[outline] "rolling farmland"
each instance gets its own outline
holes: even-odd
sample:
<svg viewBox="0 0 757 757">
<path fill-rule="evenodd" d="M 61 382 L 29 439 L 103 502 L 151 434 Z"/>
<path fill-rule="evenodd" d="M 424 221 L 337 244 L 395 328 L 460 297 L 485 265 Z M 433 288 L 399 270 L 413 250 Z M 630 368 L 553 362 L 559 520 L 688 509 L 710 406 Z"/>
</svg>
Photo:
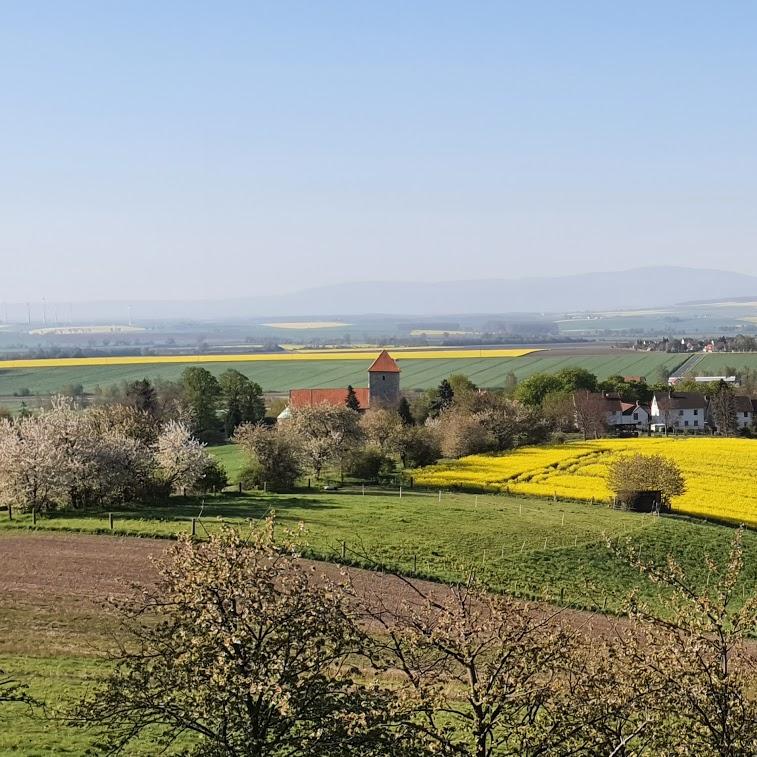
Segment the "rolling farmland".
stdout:
<svg viewBox="0 0 757 757">
<path fill-rule="evenodd" d="M 89 361 L 61 365 L 49 360 L 49 367 L 42 361 L 0 364 L 0 396 L 10 396 L 28 388 L 33 396 L 54 393 L 67 385 L 82 384 L 86 392 L 92 392 L 95 388 L 143 378 L 175 380 L 187 366 L 200 363 L 216 375 L 230 368 L 238 370 L 259 383 L 265 391 L 283 392 L 293 388 L 360 386 L 366 384 L 366 372 L 376 353 L 355 352 L 347 357 L 342 353 L 299 353 L 292 355 L 257 355 L 241 360 L 216 361 L 206 356 L 195 358 L 121 358 L 116 362 L 93 364 Z M 600 379 L 613 375 L 643 375 L 653 381 L 659 368 L 674 369 L 687 357 L 681 355 L 616 351 L 588 354 L 584 351 L 557 350 L 523 351 L 436 350 L 403 352 L 394 350 L 402 371 L 402 385 L 405 390 L 423 389 L 435 386 L 444 378 L 454 373 L 464 373 L 479 386 L 493 388 L 502 386 L 510 372 L 520 380 L 538 372 L 554 372 L 566 367 L 583 367 L 597 374 Z"/>
</svg>

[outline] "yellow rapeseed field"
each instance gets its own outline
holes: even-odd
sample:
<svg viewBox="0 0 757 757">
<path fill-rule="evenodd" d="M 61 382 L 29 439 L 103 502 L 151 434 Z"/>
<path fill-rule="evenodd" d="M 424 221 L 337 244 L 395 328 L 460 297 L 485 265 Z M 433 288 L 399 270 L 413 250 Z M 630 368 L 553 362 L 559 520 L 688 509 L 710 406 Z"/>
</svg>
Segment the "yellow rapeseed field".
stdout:
<svg viewBox="0 0 757 757">
<path fill-rule="evenodd" d="M 49 359 L 25 359 L 0 361 L 0 369 L 24 369 L 31 368 L 105 366 L 191 363 L 198 364 L 207 363 L 291 361 L 340 360 L 374 360 L 378 355 L 379 351 L 355 350 L 334 351 L 330 350 L 313 350 L 300 352 L 244 354 L 181 355 L 96 357 Z M 443 349 L 410 350 L 392 349 L 392 353 L 398 360 L 417 359 L 468 359 L 491 358 L 515 358 L 537 351 L 526 349 L 459 350 Z"/>
<path fill-rule="evenodd" d="M 757 441 L 741 439 L 699 438 L 669 438 L 590 441 L 538 447 L 527 447 L 500 455 L 475 455 L 425 468 L 417 472 L 415 479 L 418 484 L 438 488 L 470 487 L 499 492 L 508 492 L 544 497 L 559 497 L 580 500 L 610 501 L 611 495 L 606 483 L 607 463 L 613 456 L 626 453 L 661 454 L 675 461 L 684 472 L 688 492 L 672 501 L 673 511 L 757 526 Z"/>
</svg>

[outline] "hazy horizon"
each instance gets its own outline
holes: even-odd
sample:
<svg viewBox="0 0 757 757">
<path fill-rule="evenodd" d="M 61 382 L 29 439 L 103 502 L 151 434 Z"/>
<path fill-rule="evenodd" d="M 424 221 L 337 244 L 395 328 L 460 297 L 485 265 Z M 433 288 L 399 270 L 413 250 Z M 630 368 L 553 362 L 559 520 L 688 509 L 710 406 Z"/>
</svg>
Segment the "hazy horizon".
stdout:
<svg viewBox="0 0 757 757">
<path fill-rule="evenodd" d="M 757 107 L 753 99 L 757 54 L 752 38 L 757 8 L 750 4 L 642 3 L 623 8 L 593 2 L 576 7 L 555 3 L 392 3 L 359 7 L 349 3 L 201 4 L 132 2 L 125 6 L 39 2 L 5 6 L 0 31 L 3 88 L 0 199 L 0 301 L 61 302 L 222 299 L 286 294 L 316 286 L 356 281 L 442 281 L 538 277 L 672 265 L 757 275 L 755 200 L 757 196 Z"/>
</svg>

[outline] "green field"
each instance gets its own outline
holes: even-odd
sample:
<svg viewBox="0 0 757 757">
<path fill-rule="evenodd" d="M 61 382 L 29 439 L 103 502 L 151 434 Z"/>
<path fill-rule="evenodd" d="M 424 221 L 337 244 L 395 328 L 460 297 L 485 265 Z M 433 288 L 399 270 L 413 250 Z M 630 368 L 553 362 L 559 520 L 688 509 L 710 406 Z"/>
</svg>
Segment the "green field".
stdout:
<svg viewBox="0 0 757 757">
<path fill-rule="evenodd" d="M 515 358 L 399 359 L 404 390 L 425 389 L 438 385 L 442 379 L 454 373 L 464 373 L 479 386 L 492 388 L 503 386 L 508 374 L 512 372 L 519 380 L 538 372 L 554 372 L 569 366 L 583 367 L 597 374 L 600 379 L 616 374 L 646 376 L 651 382 L 660 366 L 673 371 L 687 356 L 658 353 L 609 352 L 593 355 L 582 353 L 553 355 L 546 350 Z M 0 396 L 10 396 L 27 387 L 35 396 L 52 394 L 68 385 L 81 384 L 88 393 L 96 388 L 143 378 L 176 380 L 189 363 L 119 366 L 60 367 L 0 370 Z M 238 370 L 259 383 L 266 392 L 285 392 L 292 388 L 362 386 L 367 384 L 367 370 L 371 361 L 354 360 L 294 361 L 274 361 L 207 364 L 203 366 L 217 375 L 230 368 Z"/>
<path fill-rule="evenodd" d="M 96 659 L 84 657 L 48 657 L 5 655 L 0 657 L 0 669 L 12 671 L 16 679 L 28 685 L 28 693 L 47 705 L 47 712 L 43 714 L 38 709 L 33 712 L 23 704 L 0 705 L 0 757 L 45 757 L 64 754 L 75 755 L 92 754 L 93 733 L 68 727 L 60 719 L 65 709 L 83 696 L 92 680 L 107 673 L 107 666 Z M 155 746 L 146 734 L 130 745 L 128 755 L 155 755 Z M 184 738 L 177 746 L 164 754 L 177 754 L 191 742 Z"/>
<path fill-rule="evenodd" d="M 217 496 L 204 498 L 173 498 L 168 505 L 114 510 L 114 534 L 171 538 L 191 530 L 191 518 L 202 513 L 202 525 L 197 527 L 200 536 L 219 527 L 222 521 L 242 527 L 275 511 L 280 526 L 306 525 L 309 555 L 328 560 L 335 559 L 370 566 L 373 561 L 405 573 L 409 572 L 444 581 L 460 580 L 472 570 L 492 588 L 527 597 L 563 600 L 579 607 L 618 609 L 627 591 L 634 586 L 653 603 L 658 591 L 608 552 L 605 537 L 627 538 L 649 558 L 675 554 L 696 574 L 703 573 L 703 554 L 723 555 L 733 529 L 689 520 L 620 513 L 603 506 L 492 495 L 442 494 L 441 502 L 435 493 L 370 491 L 365 494 L 315 491 L 289 495 L 255 494 Z M 86 515 L 66 513 L 37 519 L 37 529 L 110 534 L 106 513 Z M 757 534 L 747 533 L 748 581 L 757 581 Z M 1 530 L 31 529 L 31 516 L 17 514 L 11 522 L 4 516 L 0 522 Z"/>
<path fill-rule="evenodd" d="M 753 371 L 757 370 L 757 353 L 716 353 L 704 355 L 703 359 L 696 367 L 697 373 L 701 375 L 724 375 L 726 367 L 732 367 L 740 370 L 747 368 Z"/>
</svg>

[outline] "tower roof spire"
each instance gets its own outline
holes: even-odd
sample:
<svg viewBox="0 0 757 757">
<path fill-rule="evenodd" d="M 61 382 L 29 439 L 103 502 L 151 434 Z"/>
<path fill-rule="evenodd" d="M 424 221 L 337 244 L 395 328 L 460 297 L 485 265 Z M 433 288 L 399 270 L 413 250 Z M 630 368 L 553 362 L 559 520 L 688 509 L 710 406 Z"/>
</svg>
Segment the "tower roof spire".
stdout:
<svg viewBox="0 0 757 757">
<path fill-rule="evenodd" d="M 383 350 L 369 368 L 369 373 L 373 372 L 384 373 L 400 373 L 400 369 L 397 363 L 389 354 L 386 350 Z"/>
</svg>

